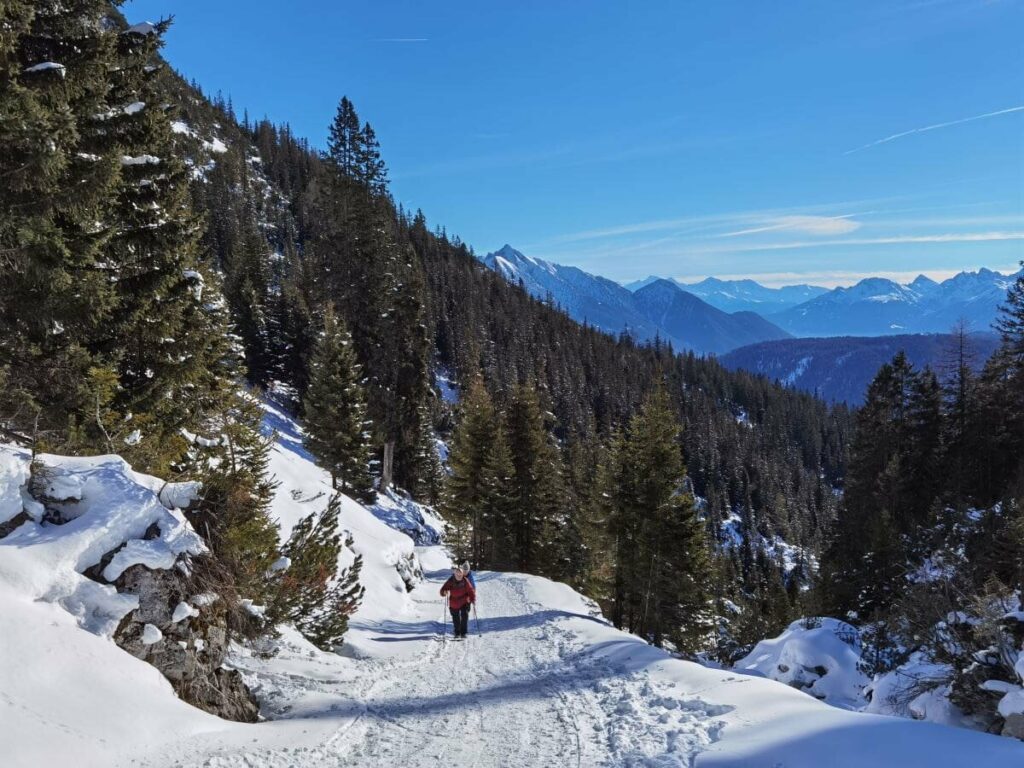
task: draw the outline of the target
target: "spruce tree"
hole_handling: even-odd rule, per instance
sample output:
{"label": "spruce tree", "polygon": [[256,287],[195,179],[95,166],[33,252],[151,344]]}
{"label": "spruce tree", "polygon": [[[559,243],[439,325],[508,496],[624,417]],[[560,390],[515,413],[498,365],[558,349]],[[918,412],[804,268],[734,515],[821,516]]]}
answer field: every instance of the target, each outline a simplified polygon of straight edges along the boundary
{"label": "spruce tree", "polygon": [[119,170],[119,158],[107,147],[100,118],[110,110],[109,71],[116,66],[115,33],[102,25],[109,5],[99,0],[80,0],[70,3],[11,2],[4,5],[0,35],[0,163],[0,250],[4,255],[4,279],[0,285],[0,366],[9,369],[8,406],[0,416],[16,428],[43,439],[42,444],[55,448],[67,445],[68,418],[81,419],[91,410],[90,369],[100,378],[110,374],[109,363],[97,358],[89,342],[108,317],[113,300],[113,287],[104,257],[113,222],[109,213]]}
{"label": "spruce tree", "polygon": [[491,445],[497,426],[496,411],[481,378],[477,377],[471,382],[460,403],[457,425],[452,437],[449,459],[450,474],[445,485],[442,508],[453,527],[452,545],[458,557],[470,557],[475,566],[480,568],[485,558],[485,534],[483,516],[483,503],[487,497],[484,468],[488,461]]}
{"label": "spruce tree", "polygon": [[281,550],[286,563],[282,571],[269,610],[272,623],[288,622],[295,625],[303,635],[322,650],[337,650],[348,627],[348,619],[357,608],[365,591],[358,583],[362,564],[361,556],[357,555],[352,565],[338,573],[338,558],[344,548],[351,547],[353,541],[350,535],[343,541],[339,526],[340,498],[334,497],[322,512],[312,514],[299,521]]}
{"label": "spruce tree", "polygon": [[514,569],[524,572],[532,572],[536,565],[541,530],[545,520],[556,511],[549,507],[555,500],[542,493],[545,483],[550,483],[559,469],[556,465],[557,455],[548,442],[548,436],[536,389],[522,384],[513,391],[506,413],[506,422],[514,472],[514,485],[516,517],[511,523],[513,534]]}
{"label": "spruce tree", "polygon": [[612,531],[617,540],[616,604],[614,614],[617,624],[660,645],[667,639],[682,650],[692,651],[700,647],[710,628],[711,606],[706,584],[710,568],[703,525],[698,517],[693,497],[684,487],[685,468],[680,451],[678,421],[663,387],[650,394],[629,424],[616,477]]}
{"label": "spruce tree", "polygon": [[474,567],[484,567],[502,570],[518,570],[515,563],[516,523],[517,501],[514,476],[515,468],[506,428],[501,418],[497,417],[481,470],[480,485],[479,515],[474,537],[478,542]]}
{"label": "spruce tree", "polygon": [[356,359],[352,341],[341,319],[329,308],[324,317],[324,329],[313,355],[310,367],[310,383],[303,402],[308,447],[318,461],[331,475],[333,487],[364,501],[372,502],[376,495],[370,473],[369,426],[361,383],[361,371]]}

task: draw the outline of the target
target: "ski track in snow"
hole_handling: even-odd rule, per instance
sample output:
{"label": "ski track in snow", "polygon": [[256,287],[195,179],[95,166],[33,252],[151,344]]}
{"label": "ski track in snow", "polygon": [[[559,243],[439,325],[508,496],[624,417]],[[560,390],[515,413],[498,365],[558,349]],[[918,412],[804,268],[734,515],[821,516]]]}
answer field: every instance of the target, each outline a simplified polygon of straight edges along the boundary
{"label": "ski track in snow", "polygon": [[[320,653],[314,660],[298,646],[283,650],[272,663],[239,663],[261,695],[266,715],[281,719],[249,729],[266,732],[204,744],[202,735],[159,762],[143,762],[136,765],[217,768],[333,766],[455,766],[471,768],[494,766],[692,766],[694,757],[717,738],[716,707],[689,697],[670,683],[652,681],[644,671],[627,674],[592,656],[577,635],[558,626],[561,613],[530,602],[524,577],[513,574],[479,573],[482,635],[471,616],[469,639],[454,642],[449,618],[447,640],[440,640],[442,603],[437,593],[446,572],[432,574],[411,593],[418,613],[410,622],[388,622],[375,641],[420,646],[413,655],[356,662]],[[302,712],[298,718],[291,711],[297,701]]]}

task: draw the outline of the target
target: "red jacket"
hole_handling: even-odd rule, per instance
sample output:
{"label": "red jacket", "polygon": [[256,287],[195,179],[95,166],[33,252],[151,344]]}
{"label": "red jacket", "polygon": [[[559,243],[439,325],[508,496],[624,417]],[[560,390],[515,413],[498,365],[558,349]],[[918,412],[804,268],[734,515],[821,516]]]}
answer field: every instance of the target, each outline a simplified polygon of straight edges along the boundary
{"label": "red jacket", "polygon": [[475,591],[468,578],[464,578],[460,581],[456,580],[454,576],[450,576],[441,588],[440,593],[442,595],[449,594],[449,605],[450,609],[457,610],[467,605],[475,602]]}

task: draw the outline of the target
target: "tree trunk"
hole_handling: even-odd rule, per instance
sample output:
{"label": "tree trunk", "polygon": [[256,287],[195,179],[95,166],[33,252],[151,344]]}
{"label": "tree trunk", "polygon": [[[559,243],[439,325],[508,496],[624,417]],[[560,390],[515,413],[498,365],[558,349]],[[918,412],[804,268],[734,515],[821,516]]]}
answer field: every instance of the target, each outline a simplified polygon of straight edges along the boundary
{"label": "tree trunk", "polygon": [[390,488],[392,483],[395,443],[393,440],[385,442],[383,449],[382,470],[379,488],[380,492],[385,492]]}

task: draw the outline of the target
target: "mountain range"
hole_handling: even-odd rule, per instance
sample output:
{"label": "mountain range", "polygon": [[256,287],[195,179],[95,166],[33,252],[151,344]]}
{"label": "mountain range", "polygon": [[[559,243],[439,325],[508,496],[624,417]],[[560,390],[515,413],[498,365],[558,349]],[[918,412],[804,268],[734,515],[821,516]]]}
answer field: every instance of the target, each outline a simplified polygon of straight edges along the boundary
{"label": "mountain range", "polygon": [[[727,280],[709,277],[699,282],[693,283],[684,283],[673,279],[672,281],[684,290],[701,298],[713,306],[726,312],[751,311],[766,315],[782,311],[829,292],[829,289],[819,286],[803,284],[772,288],[764,286],[751,279]],[[662,278],[649,276],[641,280],[626,284],[627,289],[636,291]]]}
{"label": "mountain range", "polygon": [[946,333],[962,319],[970,332],[988,333],[1015,277],[983,268],[975,272],[964,271],[940,283],[923,275],[906,285],[882,277],[868,277],[851,286],[832,289],[806,284],[770,288],[751,280],[723,280],[711,277],[693,284],[653,276],[625,285],[585,271],[528,256],[508,245],[482,258],[488,267],[542,300],[550,300],[573,318],[614,334],[626,332],[641,342],[661,338],[677,347],[703,354],[723,354],[742,346],[792,337],[865,337]]}
{"label": "mountain range", "polygon": [[[751,280],[722,280],[712,277],[696,283],[673,281],[684,290],[700,297],[713,306],[728,312],[754,311],[796,337],[865,336],[898,335],[912,333],[946,333],[962,318],[973,332],[988,332],[1009,287],[1015,277],[983,268],[975,272],[964,271],[940,283],[922,274],[906,285],[882,277],[868,277],[851,286],[831,289],[805,284],[769,288]],[[652,276],[626,285],[630,290],[638,290],[658,279]]]}
{"label": "mountain range", "polygon": [[940,283],[922,275],[905,285],[884,278],[869,277],[849,287],[839,287],[796,306],[768,316],[771,321],[798,337],[898,335],[912,333],[946,333],[962,319],[973,332],[989,332],[1000,306],[1005,300],[1007,290],[1016,277],[982,268],[976,272],[962,272]]}
{"label": "mountain range", "polygon": [[721,354],[737,347],[773,339],[787,338],[789,334],[757,314],[747,311],[732,313],[719,309],[670,280],[655,279],[634,292],[606,278],[590,274],[576,267],[560,265],[528,256],[506,244],[502,248],[483,257],[482,262],[513,284],[519,284],[533,296],[556,304],[572,318],[613,334],[624,332],[641,341],[660,339],[671,342],[676,349],[686,349],[703,354]]}

